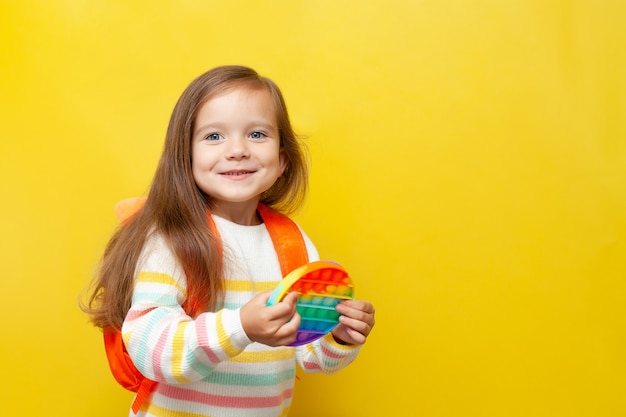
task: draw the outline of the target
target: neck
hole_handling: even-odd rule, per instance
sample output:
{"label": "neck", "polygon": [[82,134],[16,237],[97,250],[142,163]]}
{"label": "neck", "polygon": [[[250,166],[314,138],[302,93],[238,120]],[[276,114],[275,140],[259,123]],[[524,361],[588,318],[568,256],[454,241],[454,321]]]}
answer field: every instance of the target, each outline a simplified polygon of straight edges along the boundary
{"label": "neck", "polygon": [[258,201],[250,201],[248,202],[240,203],[218,202],[214,203],[210,208],[211,213],[237,224],[249,226],[262,224],[261,219],[257,212]]}

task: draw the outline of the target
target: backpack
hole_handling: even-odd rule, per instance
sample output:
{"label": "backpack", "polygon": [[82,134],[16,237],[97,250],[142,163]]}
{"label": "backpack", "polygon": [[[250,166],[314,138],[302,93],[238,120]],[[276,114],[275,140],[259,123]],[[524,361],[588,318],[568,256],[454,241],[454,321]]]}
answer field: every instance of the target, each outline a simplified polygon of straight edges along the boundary
{"label": "backpack", "polygon": [[[257,209],[266,226],[278,258],[283,277],[294,269],[308,263],[308,254],[303,237],[297,225],[286,216],[260,203]],[[107,326],[103,330],[105,349],[110,369],[116,381],[126,389],[136,393],[132,406],[132,411],[136,414],[155,387],[157,382],[143,376],[134,365],[125,347],[120,330]],[[144,205],[145,197],[123,200],[117,204],[115,210],[122,223]],[[195,305],[187,302],[182,306],[186,313],[193,317],[195,312],[188,310],[188,305]],[[217,234],[217,230],[210,214],[208,214],[209,224],[213,232]]]}

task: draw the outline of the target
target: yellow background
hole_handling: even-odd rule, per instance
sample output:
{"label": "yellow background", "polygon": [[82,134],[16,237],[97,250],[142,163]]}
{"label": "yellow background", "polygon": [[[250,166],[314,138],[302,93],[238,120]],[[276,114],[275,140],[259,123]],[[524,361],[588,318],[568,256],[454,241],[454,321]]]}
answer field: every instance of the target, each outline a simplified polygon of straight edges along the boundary
{"label": "yellow background", "polygon": [[117,199],[145,193],[155,169],[170,112],[180,93],[195,76],[218,64],[246,64],[273,78],[283,88],[296,129],[307,136],[313,162],[311,196],[297,218],[317,244],[323,257],[339,261],[353,273],[358,297],[369,299],[377,306],[377,326],[357,362],[337,376],[303,376],[296,386],[293,416],[612,416],[626,416],[625,278],[626,274],[626,3],[620,0],[488,0],[254,1],[2,0],[0,8],[1,226],[1,414],[8,416],[126,416],[131,397],[109,375],[100,336],[77,308],[77,298],[88,281],[115,222],[112,208]]}

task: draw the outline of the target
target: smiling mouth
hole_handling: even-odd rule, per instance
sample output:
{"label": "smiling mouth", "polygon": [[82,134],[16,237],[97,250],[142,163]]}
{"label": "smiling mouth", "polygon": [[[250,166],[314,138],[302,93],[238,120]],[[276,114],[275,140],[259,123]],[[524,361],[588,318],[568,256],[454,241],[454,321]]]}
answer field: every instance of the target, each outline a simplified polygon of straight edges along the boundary
{"label": "smiling mouth", "polygon": [[222,173],[222,175],[231,176],[240,176],[252,174],[255,172],[253,171],[228,171],[230,172],[226,172]]}

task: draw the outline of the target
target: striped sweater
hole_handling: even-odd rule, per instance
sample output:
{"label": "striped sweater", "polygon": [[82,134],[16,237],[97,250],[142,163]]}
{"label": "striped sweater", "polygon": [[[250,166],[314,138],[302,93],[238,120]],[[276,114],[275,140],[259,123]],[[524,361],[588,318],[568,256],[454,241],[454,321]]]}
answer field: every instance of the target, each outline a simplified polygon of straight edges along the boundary
{"label": "striped sweater", "polygon": [[[160,382],[137,415],[141,417],[244,417],[283,416],[287,415],[293,393],[296,363],[306,372],[335,373],[354,360],[360,348],[356,346],[344,346],[336,343],[330,334],[307,345],[296,347],[271,347],[250,341],[243,329],[240,318],[240,308],[257,293],[274,288],[282,278],[279,263],[265,225],[241,226],[214,215],[214,221],[223,241],[225,285],[224,302],[213,312],[204,313],[193,319],[186,315],[181,306],[187,296],[185,275],[170,249],[158,235],[152,236],[143,251],[136,273],[136,281],[131,308],[122,327],[122,333],[127,349],[137,368],[149,378]],[[309,238],[303,234],[311,262],[320,258]]]}

